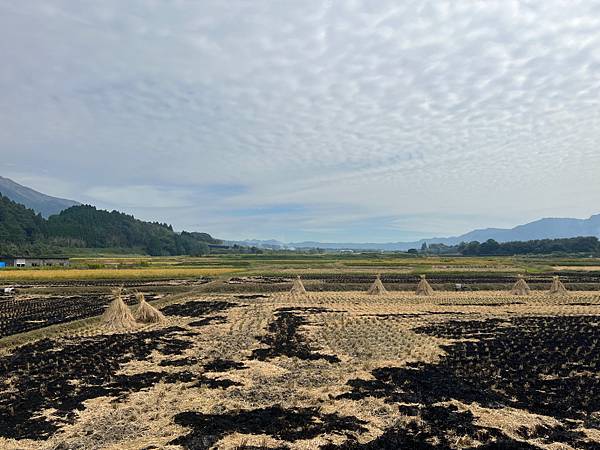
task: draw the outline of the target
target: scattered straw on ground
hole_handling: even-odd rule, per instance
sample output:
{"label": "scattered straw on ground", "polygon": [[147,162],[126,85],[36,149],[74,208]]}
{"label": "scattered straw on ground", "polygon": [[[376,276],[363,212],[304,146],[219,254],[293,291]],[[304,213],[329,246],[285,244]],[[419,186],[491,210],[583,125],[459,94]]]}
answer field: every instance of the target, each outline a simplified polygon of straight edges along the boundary
{"label": "scattered straw on ground", "polygon": [[[356,401],[339,397],[349,391],[348,380],[373,380],[371,370],[380,367],[402,367],[414,362],[435,363],[444,356],[443,346],[450,341],[413,331],[418,327],[450,320],[479,320],[525,316],[600,314],[600,298],[596,292],[573,292],[567,298],[533,290],[529,296],[516,300],[509,292],[438,292],[433,296],[424,297],[408,292],[390,292],[384,296],[374,296],[364,292],[311,292],[300,295],[285,293],[250,299],[240,299],[233,296],[200,296],[193,299],[200,301],[226,300],[235,303],[232,308],[209,314],[220,319],[199,327],[192,325],[199,318],[169,316],[169,324],[182,327],[191,347],[180,354],[152,354],[145,361],[133,361],[121,367],[120,374],[134,375],[153,371],[173,373],[188,371],[213,379],[228,379],[241,385],[227,388],[194,387],[192,383],[158,384],[131,394],[119,401],[105,397],[88,400],[74,424],[67,425],[47,442],[0,440],[0,448],[29,449],[74,448],[136,449],[154,446],[158,448],[178,448],[167,444],[190,431],[174,423],[173,416],[180,412],[192,411],[207,414],[226,414],[278,405],[284,408],[320,408],[321,413],[336,413],[364,420],[366,429],[358,438],[359,442],[368,442],[402,420],[396,406],[373,396]],[[302,337],[312,352],[339,357],[339,363],[330,363],[322,359],[303,359],[281,355],[261,360],[252,357],[254,351],[270,345],[260,340],[271,333],[270,327],[281,310],[300,316],[303,320],[292,342]],[[463,410],[470,409],[480,425],[498,428],[508,435],[516,434],[519,426],[552,425],[556,420],[510,408],[491,409],[455,402]],[[292,442],[282,442],[269,436],[232,433],[219,440],[218,449],[232,449],[244,445],[288,445],[293,449],[311,449],[327,442],[343,442],[343,437],[334,434]],[[105,315],[105,322],[125,327],[132,326],[133,317],[119,294]],[[203,367],[218,359],[242,363],[243,367],[222,372],[209,372]],[[164,364],[182,358],[195,359],[188,366]],[[150,325],[152,329],[161,327],[161,323]]]}

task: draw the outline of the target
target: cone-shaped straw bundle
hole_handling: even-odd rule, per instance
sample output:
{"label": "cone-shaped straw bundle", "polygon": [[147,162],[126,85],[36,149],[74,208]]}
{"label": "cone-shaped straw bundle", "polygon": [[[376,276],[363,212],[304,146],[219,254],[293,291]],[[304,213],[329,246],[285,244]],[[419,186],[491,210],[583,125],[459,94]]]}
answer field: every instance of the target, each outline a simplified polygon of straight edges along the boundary
{"label": "cone-shaped straw bundle", "polygon": [[549,293],[553,295],[567,295],[568,293],[567,289],[566,288],[562,282],[560,281],[559,276],[553,276],[553,279]]}
{"label": "cone-shaped straw bundle", "polygon": [[368,294],[373,295],[382,295],[387,294],[387,291],[382,282],[380,278],[380,275],[378,274],[375,279],[368,291]]}
{"label": "cone-shaped straw bundle", "polygon": [[421,279],[417,287],[416,291],[416,295],[429,296],[434,294],[434,290],[433,289],[428,282],[425,275],[420,275]]}
{"label": "cone-shaped straw bundle", "polygon": [[530,289],[525,280],[523,276],[524,275],[520,275],[519,274],[518,279],[511,289],[511,294],[514,295],[529,295],[530,293]]}
{"label": "cone-shaped straw bundle", "polygon": [[135,319],[139,322],[144,323],[160,323],[166,321],[165,316],[157,309],[148,303],[142,293],[136,293],[136,297],[139,302],[139,305],[134,315]]}
{"label": "cone-shaped straw bundle", "polygon": [[302,282],[299,275],[298,277],[294,280],[293,285],[290,292],[292,294],[304,294],[307,292],[306,291]]}
{"label": "cone-shaped straw bundle", "polygon": [[120,287],[112,292],[115,298],[111,303],[102,316],[101,321],[109,328],[119,330],[131,329],[136,327],[136,322],[128,306],[124,302],[122,298],[122,291]]}

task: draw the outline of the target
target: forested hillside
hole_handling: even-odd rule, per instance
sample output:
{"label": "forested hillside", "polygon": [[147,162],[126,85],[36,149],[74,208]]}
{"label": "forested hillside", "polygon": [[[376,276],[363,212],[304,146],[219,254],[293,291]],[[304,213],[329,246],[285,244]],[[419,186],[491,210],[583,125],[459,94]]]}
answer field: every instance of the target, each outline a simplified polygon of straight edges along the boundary
{"label": "forested hillside", "polygon": [[33,211],[0,195],[0,254],[30,254],[67,252],[73,248],[104,248],[141,250],[151,255],[199,255],[209,253],[207,244],[221,242],[204,233],[176,233],[170,225],[146,222],[136,219],[132,216],[115,211],[110,212],[96,209],[92,206],[74,206],[46,219]]}
{"label": "forested hillside", "polygon": [[41,215],[35,213],[34,211],[12,201],[6,197],[0,194],[0,242],[25,243],[30,243],[36,240],[43,238],[45,229],[45,221]]}

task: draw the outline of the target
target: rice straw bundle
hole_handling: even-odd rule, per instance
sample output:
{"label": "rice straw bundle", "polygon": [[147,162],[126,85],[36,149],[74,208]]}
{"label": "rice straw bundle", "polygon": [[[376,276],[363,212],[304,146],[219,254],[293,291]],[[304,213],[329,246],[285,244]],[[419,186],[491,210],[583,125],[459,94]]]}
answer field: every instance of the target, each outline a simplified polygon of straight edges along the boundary
{"label": "rice straw bundle", "polygon": [[113,291],[114,299],[108,307],[102,316],[101,319],[105,326],[111,329],[118,330],[126,330],[136,328],[136,322],[128,306],[124,302],[122,298],[122,288],[118,288]]}
{"label": "rice straw bundle", "polygon": [[566,295],[569,293],[568,292],[561,280],[560,282],[559,276],[553,276],[553,279],[549,293],[552,295]]}
{"label": "rice straw bundle", "polygon": [[434,290],[433,289],[428,282],[425,275],[421,275],[420,277],[421,279],[417,287],[416,291],[416,295],[426,296],[430,296],[434,294]]}
{"label": "rice straw bundle", "polygon": [[370,287],[368,291],[368,294],[373,295],[383,295],[387,294],[387,291],[382,282],[379,273],[376,277],[376,278]]}
{"label": "rice straw bundle", "polygon": [[514,295],[518,295],[520,296],[525,295],[529,295],[530,293],[530,289],[525,280],[523,276],[524,275],[519,275],[517,280],[513,286],[511,290],[511,294]]}
{"label": "rice straw bundle", "polygon": [[302,282],[299,275],[298,277],[294,280],[293,285],[290,291],[291,294],[304,294],[307,292],[306,291]]}
{"label": "rice straw bundle", "polygon": [[138,301],[139,301],[139,305],[134,315],[135,319],[139,322],[144,323],[161,323],[166,320],[165,316],[157,309],[148,303],[145,299],[144,294],[139,292],[135,294]]}

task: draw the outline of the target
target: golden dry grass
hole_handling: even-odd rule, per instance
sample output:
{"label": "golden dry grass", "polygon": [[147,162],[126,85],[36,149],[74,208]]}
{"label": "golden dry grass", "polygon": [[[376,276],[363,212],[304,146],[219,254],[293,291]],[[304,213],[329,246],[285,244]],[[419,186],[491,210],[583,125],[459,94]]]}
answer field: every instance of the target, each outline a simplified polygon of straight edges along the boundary
{"label": "golden dry grass", "polygon": [[561,271],[565,270],[574,271],[585,271],[583,272],[592,271],[600,271],[600,266],[593,266],[589,265],[579,266],[574,265],[570,266],[553,266],[553,269]]}
{"label": "golden dry grass", "polygon": [[220,276],[225,274],[234,273],[240,269],[232,268],[183,268],[164,267],[160,268],[135,268],[94,269],[24,269],[4,270],[0,271],[0,281],[46,281],[69,280],[87,280],[110,279],[118,280],[141,279],[166,279],[189,278],[207,276]]}

